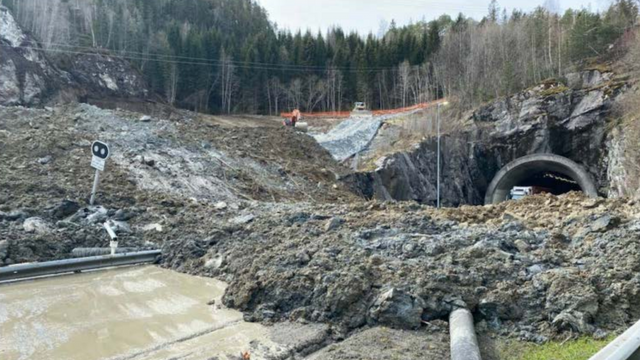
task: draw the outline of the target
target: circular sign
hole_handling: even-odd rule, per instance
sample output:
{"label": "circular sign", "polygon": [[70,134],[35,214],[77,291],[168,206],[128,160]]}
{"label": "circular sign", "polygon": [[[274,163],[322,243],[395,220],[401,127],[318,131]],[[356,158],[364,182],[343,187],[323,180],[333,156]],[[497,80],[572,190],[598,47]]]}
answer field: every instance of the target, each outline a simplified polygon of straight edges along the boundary
{"label": "circular sign", "polygon": [[92,154],[97,157],[102,159],[106,159],[109,157],[110,153],[108,145],[104,143],[99,141],[95,141],[92,145]]}

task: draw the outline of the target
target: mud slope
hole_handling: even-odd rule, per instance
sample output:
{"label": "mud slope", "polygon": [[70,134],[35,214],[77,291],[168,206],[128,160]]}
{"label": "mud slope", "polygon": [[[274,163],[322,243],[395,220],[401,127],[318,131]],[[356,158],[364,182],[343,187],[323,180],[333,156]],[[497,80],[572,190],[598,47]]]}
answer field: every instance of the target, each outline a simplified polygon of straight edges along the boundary
{"label": "mud slope", "polygon": [[[224,122],[209,118],[199,119],[193,114],[185,112],[176,120],[163,120],[124,111],[109,111],[86,105],[75,105],[69,107],[41,110],[18,107],[0,107],[0,239],[0,264],[64,257],[76,246],[105,246],[107,241],[100,225],[107,219],[122,221],[121,246],[145,246],[146,241],[156,242],[174,234],[174,238],[184,238],[199,231],[202,224],[225,208],[237,209],[253,201],[288,201],[341,202],[356,198],[336,180],[347,171],[335,163],[327,152],[308,136],[275,126],[253,127],[225,126]],[[93,179],[93,171],[90,167],[90,144],[94,138],[109,142],[113,154],[102,177],[97,207],[85,207]]]}

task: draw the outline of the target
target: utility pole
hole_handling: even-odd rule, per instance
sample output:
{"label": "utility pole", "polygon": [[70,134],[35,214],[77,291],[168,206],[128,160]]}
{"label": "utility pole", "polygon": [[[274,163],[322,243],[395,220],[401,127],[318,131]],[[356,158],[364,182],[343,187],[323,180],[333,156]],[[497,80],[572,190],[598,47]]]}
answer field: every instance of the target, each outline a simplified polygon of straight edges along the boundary
{"label": "utility pole", "polygon": [[441,206],[440,204],[441,192],[441,126],[440,111],[440,107],[448,105],[448,101],[445,101],[437,104],[437,206],[438,210]]}

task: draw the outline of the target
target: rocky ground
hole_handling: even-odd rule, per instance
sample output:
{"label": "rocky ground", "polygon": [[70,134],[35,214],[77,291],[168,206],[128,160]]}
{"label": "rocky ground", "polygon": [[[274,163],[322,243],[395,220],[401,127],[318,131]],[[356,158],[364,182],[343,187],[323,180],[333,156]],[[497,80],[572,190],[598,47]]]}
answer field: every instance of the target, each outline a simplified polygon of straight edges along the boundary
{"label": "rocky ground", "polygon": [[[473,311],[481,337],[504,336],[537,342],[579,334],[601,337],[621,329],[640,318],[640,277],[638,272],[640,253],[640,204],[625,199],[595,200],[573,193],[559,197],[539,196],[492,206],[437,210],[411,202],[399,203],[361,200],[341,181],[349,172],[308,136],[280,127],[276,120],[202,117],[183,111],[166,120],[121,110],[102,110],[85,104],[50,109],[0,108],[0,266],[29,261],[66,258],[75,247],[107,246],[108,240],[101,223],[112,219],[118,230],[122,246],[163,249],[162,265],[182,272],[216,277],[229,283],[223,304],[244,311],[246,320],[274,324],[284,321],[329,324],[327,343],[338,342],[308,355],[318,359],[348,359],[368,357],[409,359],[430,354],[433,359],[448,358],[446,316],[453,307],[466,306]],[[94,171],[89,166],[91,141],[98,138],[110,143],[113,154],[102,177],[98,205],[86,206]],[[491,349],[484,349],[486,358],[494,358]]]}

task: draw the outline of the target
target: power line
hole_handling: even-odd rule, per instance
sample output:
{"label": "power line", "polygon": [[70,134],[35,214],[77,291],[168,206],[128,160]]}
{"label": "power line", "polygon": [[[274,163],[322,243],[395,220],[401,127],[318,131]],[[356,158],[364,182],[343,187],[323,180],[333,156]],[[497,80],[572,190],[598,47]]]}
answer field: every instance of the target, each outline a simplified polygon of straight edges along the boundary
{"label": "power line", "polygon": [[[76,51],[75,49],[85,49],[89,53],[94,53],[97,51],[107,50],[112,53],[104,55],[117,56],[123,54],[134,56],[140,56],[146,58],[162,58],[165,60],[182,60],[209,63],[213,65],[229,64],[238,65],[250,65],[265,66],[277,68],[282,68],[308,70],[323,70],[332,69],[349,71],[350,70],[355,70],[351,67],[341,66],[324,66],[308,65],[286,64],[269,63],[248,61],[241,61],[231,60],[227,61],[205,58],[183,56],[164,54],[139,52],[135,51],[107,49],[91,47],[87,47],[56,43],[47,43],[47,45],[54,45],[53,50]],[[364,71],[372,71],[395,70],[395,67],[367,67],[356,70],[359,72]],[[30,43],[39,47],[39,43],[32,41]],[[50,50],[47,48],[38,48],[37,49],[45,51]],[[84,51],[79,51],[84,53]]]}
{"label": "power line", "polygon": [[[175,60],[150,57],[141,55],[139,56],[108,54],[84,51],[77,51],[54,48],[43,48],[28,46],[19,46],[15,47],[8,45],[0,44],[0,47],[17,48],[46,52],[94,56],[110,56],[128,60],[147,61],[175,64],[194,65],[200,66],[221,67],[227,65],[232,65],[237,68],[263,70],[267,70],[289,72],[314,72],[320,70],[330,70],[334,69],[346,72],[360,73],[363,72],[383,72],[385,71],[396,72],[397,68],[346,68],[340,69],[332,66],[313,68],[298,68],[287,65],[260,63],[256,63],[256,65],[246,65],[232,61],[224,62],[215,60],[205,61]],[[187,56],[182,58],[190,59]]]}

